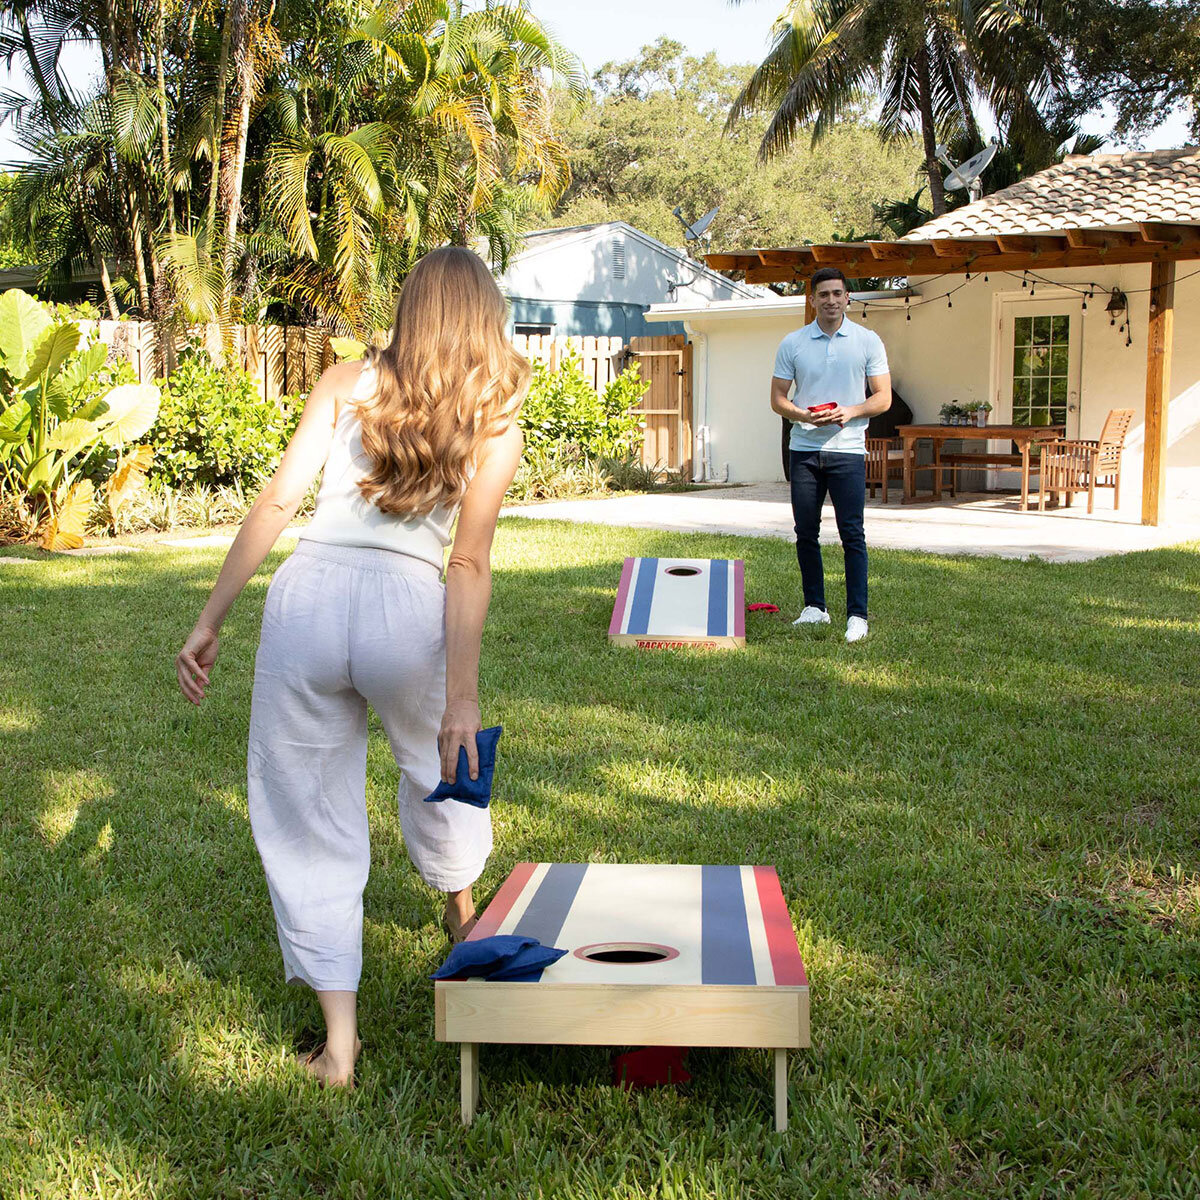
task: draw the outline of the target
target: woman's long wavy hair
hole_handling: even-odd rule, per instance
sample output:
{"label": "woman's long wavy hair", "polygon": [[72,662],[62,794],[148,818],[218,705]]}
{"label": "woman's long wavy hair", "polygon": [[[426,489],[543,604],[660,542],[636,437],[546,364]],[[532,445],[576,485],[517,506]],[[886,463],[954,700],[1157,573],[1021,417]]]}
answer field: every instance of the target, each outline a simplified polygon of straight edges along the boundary
{"label": "woman's long wavy hair", "polygon": [[398,301],[391,339],[385,348],[368,352],[367,361],[378,373],[375,396],[359,403],[363,449],[371,467],[360,483],[361,494],[383,512],[406,516],[423,516],[440,504],[453,504],[462,499],[482,445],[514,421],[532,376],[530,365],[513,347],[506,330],[506,303],[486,266],[473,251],[460,247],[443,247],[424,256],[407,277]]}

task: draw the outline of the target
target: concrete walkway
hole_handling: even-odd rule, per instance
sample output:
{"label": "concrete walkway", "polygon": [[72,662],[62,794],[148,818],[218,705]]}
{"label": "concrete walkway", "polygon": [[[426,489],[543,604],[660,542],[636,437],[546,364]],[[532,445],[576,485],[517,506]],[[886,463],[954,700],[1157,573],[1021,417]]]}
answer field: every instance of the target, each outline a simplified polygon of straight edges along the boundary
{"label": "concrete walkway", "polygon": [[[1016,498],[1000,493],[960,495],[956,500],[900,505],[897,493],[885,507],[879,499],[866,501],[866,530],[869,547],[1018,558],[1036,557],[1055,562],[1070,562],[1200,540],[1200,504],[1170,504],[1167,523],[1156,527],[1141,526],[1139,496],[1126,496],[1119,514],[1111,509],[1111,492],[1099,495],[1093,516],[1086,515],[1086,500],[1078,497],[1070,510],[1020,512]],[[684,532],[698,532],[792,539],[794,533],[787,484],[779,483],[513,506],[503,509],[503,515]],[[834,543],[838,540],[831,505],[826,505],[821,542]]]}
{"label": "concrete walkway", "polygon": [[[1200,503],[1169,505],[1167,522],[1155,528],[1141,525],[1137,496],[1130,497],[1119,513],[1112,512],[1110,495],[1098,497],[1095,514],[1087,516],[1085,502],[1078,498],[1073,508],[1039,514],[1035,509],[1022,514],[1014,497],[996,493],[961,495],[954,501],[900,505],[894,496],[886,507],[878,499],[866,501],[867,544],[872,548],[1019,558],[1038,557],[1051,562],[1072,562],[1200,540]],[[670,531],[794,539],[787,484],[775,483],[705,489],[683,493],[657,493],[504,507],[501,515]],[[192,535],[180,530],[149,542],[183,549],[223,547],[232,543],[235,529]],[[67,553],[84,556],[135,552],[144,546],[102,544]],[[837,544],[837,534],[832,506],[825,505],[821,542]],[[303,526],[293,525],[281,532],[280,541],[293,542]],[[0,566],[32,561],[16,557],[0,557]]]}

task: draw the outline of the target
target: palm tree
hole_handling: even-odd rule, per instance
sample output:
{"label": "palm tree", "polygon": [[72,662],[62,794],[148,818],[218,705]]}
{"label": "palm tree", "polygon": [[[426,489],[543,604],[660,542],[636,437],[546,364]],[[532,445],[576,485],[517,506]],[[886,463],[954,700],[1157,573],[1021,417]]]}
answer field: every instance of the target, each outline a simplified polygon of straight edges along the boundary
{"label": "palm tree", "polygon": [[803,128],[811,125],[813,142],[867,94],[881,95],[880,131],[887,138],[902,138],[920,132],[933,214],[946,211],[941,169],[934,150],[938,142],[961,134],[973,142],[980,141],[973,105],[977,98],[989,103],[1003,131],[1038,138],[1043,126],[1039,105],[1062,83],[1061,69],[1051,51],[1036,0],[790,0],[774,25],[771,48],[734,103],[727,122],[727,131],[753,110],[774,109],[759,150],[764,160],[784,151]]}
{"label": "palm tree", "polygon": [[561,77],[580,100],[585,86],[578,61],[555,43],[522,4],[492,6],[466,13],[460,0],[390,0],[356,19],[337,19],[346,9],[299,7],[280,14],[288,61],[267,101],[276,127],[264,158],[264,234],[272,220],[282,227],[295,262],[282,283],[283,294],[339,326],[362,333],[386,321],[396,285],[417,256],[438,245],[485,236],[495,261],[506,260],[526,212],[548,209],[570,182],[565,149],[552,134],[547,75]]}
{"label": "palm tree", "polygon": [[[32,74],[51,66],[35,103],[0,95],[0,109],[15,115],[32,157],[15,190],[57,270],[70,276],[86,257],[106,272],[106,259],[116,257],[126,278],[104,286],[114,316],[117,294],[167,330],[175,314],[218,323],[226,330],[274,300],[348,330],[363,332],[386,321],[396,286],[417,256],[438,244],[484,239],[495,263],[503,263],[533,213],[547,210],[570,182],[566,153],[551,129],[550,80],[563,79],[580,103],[586,87],[579,62],[551,39],[520,0],[464,10],[462,0],[219,0],[204,6],[175,0],[117,4],[112,0],[0,0],[0,54],[23,57]],[[92,96],[74,96],[52,69],[65,38],[88,39],[100,51],[104,79]]]}
{"label": "palm tree", "polygon": [[[27,75],[36,92],[33,103],[10,93],[0,101],[5,116],[18,117],[18,132],[27,150],[36,154],[48,152],[48,134],[64,148],[72,139],[72,126],[78,127],[81,115],[77,98],[59,77],[59,59],[65,40],[81,22],[80,15],[69,10],[51,10],[46,21],[33,0],[6,0],[0,7],[0,53],[10,62],[18,56],[24,59]],[[67,168],[58,184],[61,189],[58,197],[47,197],[59,223],[64,211],[60,198],[65,195],[71,224],[77,224],[87,246],[87,255],[97,271],[111,319],[116,319],[119,313],[103,245],[103,237],[85,189],[80,165],[49,151],[46,166],[54,172],[60,165]],[[37,206],[26,203],[17,215],[31,232],[34,228]],[[26,202],[31,199],[28,176],[17,189]],[[59,269],[70,262],[72,254],[60,255]]]}

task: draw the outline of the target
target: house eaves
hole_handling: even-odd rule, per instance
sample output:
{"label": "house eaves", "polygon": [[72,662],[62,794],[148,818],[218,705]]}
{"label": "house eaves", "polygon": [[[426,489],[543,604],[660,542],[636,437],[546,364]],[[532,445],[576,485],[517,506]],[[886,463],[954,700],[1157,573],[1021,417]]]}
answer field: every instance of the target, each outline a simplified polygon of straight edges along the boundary
{"label": "house eaves", "polygon": [[623,221],[564,228],[564,237],[543,237],[556,231],[552,229],[532,231],[525,236],[538,238],[537,244],[514,255],[510,262],[510,268],[520,262],[577,243],[592,241],[618,233],[673,261],[680,269],[699,273],[698,278],[704,278],[724,288],[732,289],[739,295],[752,299],[761,296],[761,290],[734,280],[643,232]]}
{"label": "house eaves", "polygon": [[[651,305],[644,318],[648,322],[660,322],[686,320],[722,321],[766,318],[791,317],[803,321],[806,299],[802,296],[778,298],[774,300],[734,301],[715,301],[707,305],[662,303]],[[920,295],[915,287],[851,292],[851,302],[879,302]]]}

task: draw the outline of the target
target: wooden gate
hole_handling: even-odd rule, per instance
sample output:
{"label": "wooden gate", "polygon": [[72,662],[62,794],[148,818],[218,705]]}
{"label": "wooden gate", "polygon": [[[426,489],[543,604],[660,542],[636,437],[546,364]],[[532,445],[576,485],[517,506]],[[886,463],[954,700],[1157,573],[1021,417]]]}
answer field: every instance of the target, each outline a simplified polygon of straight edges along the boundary
{"label": "wooden gate", "polygon": [[629,360],[640,362],[642,379],[650,385],[637,410],[645,414],[645,437],[642,450],[642,464],[664,468],[690,478],[692,470],[692,346],[683,335],[631,338],[628,352]]}

